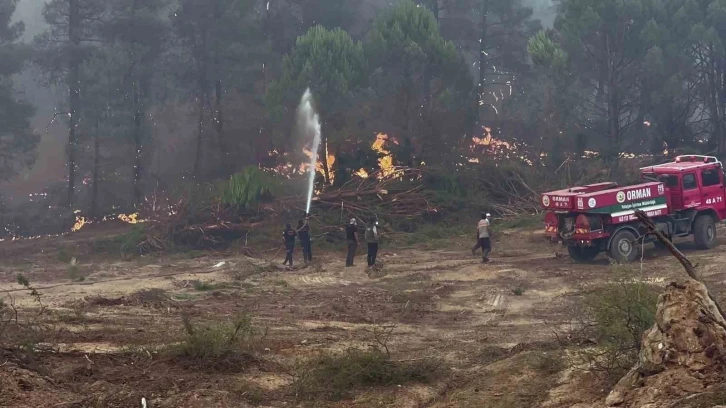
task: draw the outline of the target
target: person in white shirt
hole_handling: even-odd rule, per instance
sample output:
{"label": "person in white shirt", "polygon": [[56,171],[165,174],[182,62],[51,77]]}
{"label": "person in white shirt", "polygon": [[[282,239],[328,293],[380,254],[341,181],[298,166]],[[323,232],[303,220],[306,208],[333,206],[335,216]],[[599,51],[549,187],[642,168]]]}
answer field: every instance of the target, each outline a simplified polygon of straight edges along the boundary
{"label": "person in white shirt", "polygon": [[482,248],[482,262],[489,262],[489,255],[491,251],[491,243],[490,224],[491,214],[487,213],[482,215],[481,219],[477,225],[477,243],[472,249],[472,254],[474,254],[478,248]]}

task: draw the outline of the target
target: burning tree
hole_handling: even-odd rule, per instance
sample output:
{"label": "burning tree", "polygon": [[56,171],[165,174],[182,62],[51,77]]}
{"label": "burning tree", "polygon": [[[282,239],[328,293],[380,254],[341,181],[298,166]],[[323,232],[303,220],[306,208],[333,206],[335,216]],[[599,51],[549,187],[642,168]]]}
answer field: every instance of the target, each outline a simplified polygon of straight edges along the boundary
{"label": "burning tree", "polygon": [[315,26],[298,39],[292,52],[284,57],[282,78],[270,87],[267,100],[274,108],[273,114],[280,118],[284,106],[293,106],[307,86],[311,89],[317,103],[316,110],[320,113],[322,125],[321,159],[326,185],[331,181],[331,170],[327,152],[332,151],[335,156],[340,150],[342,136],[350,130],[346,126],[345,113],[353,102],[353,96],[362,88],[367,70],[361,43],[353,41],[348,33],[340,29],[327,30],[321,26]]}

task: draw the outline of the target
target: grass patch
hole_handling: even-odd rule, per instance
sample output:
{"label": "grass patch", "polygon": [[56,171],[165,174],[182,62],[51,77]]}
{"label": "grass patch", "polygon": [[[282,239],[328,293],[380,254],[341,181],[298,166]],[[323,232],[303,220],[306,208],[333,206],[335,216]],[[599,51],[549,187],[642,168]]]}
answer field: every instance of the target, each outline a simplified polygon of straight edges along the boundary
{"label": "grass patch", "polygon": [[61,247],[58,251],[58,253],[57,258],[59,262],[67,264],[71,262],[76,256],[76,251],[66,247]]}
{"label": "grass patch", "polygon": [[544,375],[553,375],[563,370],[565,366],[561,353],[551,352],[543,352],[541,353],[533,353],[526,356],[526,362],[530,368]]}
{"label": "grass patch", "polygon": [[172,296],[174,300],[181,301],[189,301],[194,300],[198,298],[198,295],[185,293],[177,293],[179,294],[175,294]]}
{"label": "grass patch", "polygon": [[237,286],[230,283],[223,283],[225,282],[217,283],[205,282],[196,280],[192,282],[194,289],[198,291],[212,291],[217,290],[228,289]]}
{"label": "grass patch", "polygon": [[253,349],[253,341],[258,332],[253,326],[251,317],[246,314],[240,314],[230,321],[194,325],[187,315],[182,317],[185,336],[182,342],[169,348],[169,354],[192,365],[206,368],[221,369],[238,369],[246,367],[250,362],[255,361],[252,355]]}
{"label": "grass patch", "polygon": [[522,287],[515,287],[512,291],[513,295],[518,296],[522,296],[525,292],[526,290]]}
{"label": "grass patch", "polygon": [[247,381],[243,381],[237,385],[234,390],[241,397],[247,402],[252,405],[256,406],[261,404],[263,400],[263,390],[257,386]]}
{"label": "grass patch", "polygon": [[129,232],[122,234],[104,238],[100,238],[93,241],[93,246],[92,250],[94,253],[105,254],[117,254],[124,255],[141,254],[140,244],[146,239],[146,230],[144,226],[138,224],[133,226]]}
{"label": "grass patch", "polygon": [[67,275],[70,280],[77,282],[81,282],[85,280],[85,277],[81,270],[81,268],[73,257],[67,268]]}
{"label": "grass patch", "polygon": [[493,221],[491,225],[493,231],[495,232],[513,229],[535,229],[544,226],[543,215],[541,214],[524,214],[516,217]]}
{"label": "grass patch", "polygon": [[611,383],[615,382],[635,364],[640,347],[643,332],[653,326],[659,290],[655,287],[637,280],[639,273],[626,267],[613,267],[614,277],[606,284],[591,291],[585,295],[576,318],[580,323],[581,331],[573,335],[583,339],[594,339],[598,347],[581,350],[576,354],[578,359],[587,363],[589,370]]}
{"label": "grass patch", "polygon": [[413,382],[428,383],[449,372],[442,362],[434,359],[425,359],[410,361],[394,361],[385,352],[378,350],[365,351],[357,349],[350,349],[340,354],[323,354],[301,365],[297,370],[293,385],[295,396],[300,399],[310,399],[323,398],[331,400],[338,400],[352,397],[352,392],[362,387],[385,386],[400,385]]}

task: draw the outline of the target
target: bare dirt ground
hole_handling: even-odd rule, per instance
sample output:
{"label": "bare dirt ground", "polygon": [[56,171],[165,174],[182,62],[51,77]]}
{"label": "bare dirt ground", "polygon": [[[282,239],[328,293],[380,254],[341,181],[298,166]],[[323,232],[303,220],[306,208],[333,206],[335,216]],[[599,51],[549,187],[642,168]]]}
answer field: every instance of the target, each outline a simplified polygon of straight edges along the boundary
{"label": "bare dirt ground", "polygon": [[[379,258],[383,264],[381,277],[369,278],[364,269],[365,253],[358,255],[356,267],[344,268],[344,252],[318,253],[312,266],[291,270],[264,264],[231,251],[143,257],[129,260],[89,253],[95,239],[115,231],[88,230],[67,237],[0,243],[0,290],[8,290],[18,308],[33,307],[33,298],[15,282],[21,272],[42,295],[42,302],[49,307],[48,320],[51,335],[41,345],[52,351],[37,352],[29,365],[0,361],[0,407],[136,407],[144,397],[150,407],[330,406],[335,407],[591,407],[608,393],[598,379],[570,370],[562,360],[561,337],[571,323],[579,297],[588,287],[606,282],[612,270],[605,259],[587,265],[575,264],[558,248],[545,243],[537,232],[509,231],[496,242],[491,264],[482,264],[470,252],[471,242],[462,239],[442,240],[425,247],[392,250],[383,246]],[[428,385],[408,384],[356,389],[353,397],[337,401],[324,399],[300,401],[294,387],[301,361],[325,353],[381,347],[380,332],[393,330],[385,344],[394,360],[407,361],[432,357],[452,368],[446,376]],[[183,340],[182,313],[197,321],[223,321],[243,311],[252,315],[254,326],[265,331],[252,362],[241,367],[201,367],[165,357],[156,350]],[[642,279],[661,285],[682,273],[673,258],[648,246],[642,266]],[[703,253],[682,245],[689,256],[702,267],[702,273],[717,292],[722,292],[726,271],[721,266],[726,257],[722,247]],[[79,263],[73,268],[67,258],[72,255]]]}

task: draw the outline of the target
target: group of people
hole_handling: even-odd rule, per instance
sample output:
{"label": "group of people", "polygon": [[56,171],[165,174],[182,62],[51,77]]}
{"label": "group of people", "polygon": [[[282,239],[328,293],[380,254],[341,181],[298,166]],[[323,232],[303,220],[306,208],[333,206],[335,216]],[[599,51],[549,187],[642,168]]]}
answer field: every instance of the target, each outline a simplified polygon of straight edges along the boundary
{"label": "group of people", "polygon": [[308,263],[312,261],[312,253],[310,232],[309,217],[305,217],[304,221],[299,219],[297,229],[292,228],[291,224],[287,224],[284,232],[283,233],[283,240],[286,251],[286,257],[283,265],[293,266],[293,255],[296,237],[300,241],[304,258],[304,262]]}
{"label": "group of people", "polygon": [[[312,261],[312,255],[309,218],[306,216],[304,220],[299,220],[297,228],[292,228],[291,224],[287,224],[282,236],[286,251],[286,257],[283,265],[293,266],[293,255],[296,239],[301,243],[304,260],[306,264]],[[482,263],[489,262],[489,255],[492,249],[490,226],[491,214],[483,213],[477,225],[476,245],[471,249],[474,256],[477,249],[482,248]],[[364,237],[367,247],[367,261],[368,267],[375,267],[380,237],[378,229],[378,223],[377,219],[372,219],[365,228]],[[346,260],[346,267],[353,267],[357,250],[359,238],[359,230],[356,218],[351,218],[345,229],[348,248]]]}
{"label": "group of people", "polygon": [[[379,247],[379,240],[378,221],[374,219],[369,222],[365,229],[364,238],[367,245],[367,261],[368,267],[374,267],[376,263],[376,260]],[[348,245],[348,251],[346,261],[346,267],[350,267],[354,266],[354,260],[358,245],[358,234],[359,236],[357,221],[355,218],[351,218],[349,223],[346,227],[346,237]]]}
{"label": "group of people", "polygon": [[[286,251],[286,255],[283,265],[293,266],[293,256],[296,239],[299,240],[302,247],[303,257],[306,264],[312,261],[312,253],[310,232],[309,217],[306,216],[304,220],[299,220],[297,228],[293,228],[291,224],[287,224],[283,234],[283,240]],[[369,225],[365,228],[364,238],[366,242],[368,251],[367,258],[368,267],[375,267],[378,250],[379,240],[378,221],[374,219],[370,221]],[[346,267],[350,267],[354,266],[354,259],[356,254],[358,243],[358,227],[356,219],[352,218],[346,228],[346,237],[348,244],[348,251],[346,261]]]}

